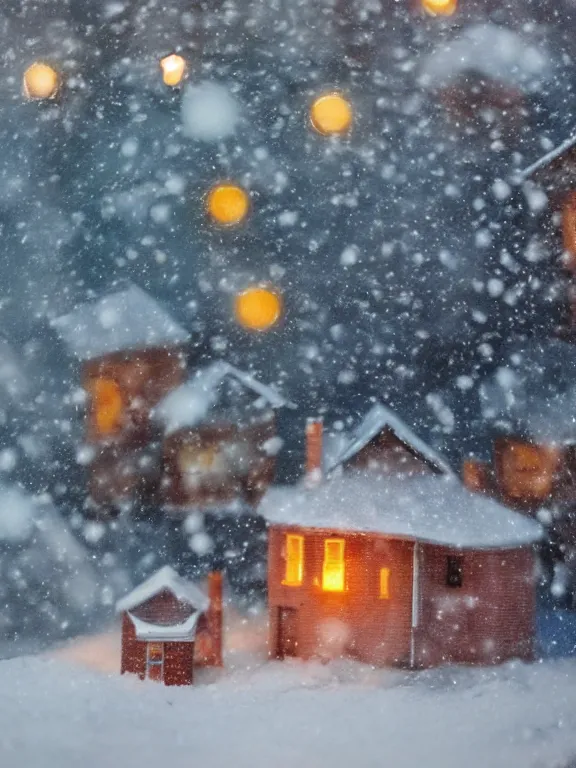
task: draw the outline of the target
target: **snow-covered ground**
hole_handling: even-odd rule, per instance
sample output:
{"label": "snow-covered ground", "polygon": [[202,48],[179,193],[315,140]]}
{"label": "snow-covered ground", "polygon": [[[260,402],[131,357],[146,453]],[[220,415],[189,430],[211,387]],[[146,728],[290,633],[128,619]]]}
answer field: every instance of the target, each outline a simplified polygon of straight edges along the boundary
{"label": "snow-covered ground", "polygon": [[494,669],[443,669],[414,674],[399,671],[377,670],[351,662],[329,664],[265,661],[263,623],[256,620],[235,625],[228,634],[227,668],[223,673],[199,674],[196,686],[186,689],[170,689],[118,675],[119,639],[116,631],[102,637],[82,639],[49,657],[29,657],[0,662],[0,724],[0,765],[4,768],[115,768],[122,765],[137,768],[190,768],[195,765],[217,768],[365,767],[423,768],[557,768],[567,765],[576,754],[576,663],[571,660],[548,661],[534,665],[513,664]]}

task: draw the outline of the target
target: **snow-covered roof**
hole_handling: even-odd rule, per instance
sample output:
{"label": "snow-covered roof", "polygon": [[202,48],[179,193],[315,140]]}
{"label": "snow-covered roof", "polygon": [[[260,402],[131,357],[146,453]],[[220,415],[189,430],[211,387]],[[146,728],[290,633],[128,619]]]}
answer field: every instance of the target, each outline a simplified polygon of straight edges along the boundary
{"label": "snow-covered roof", "polygon": [[139,640],[154,641],[192,642],[195,638],[198,621],[201,614],[199,611],[195,611],[185,622],[173,625],[162,625],[150,623],[138,618],[128,611],[128,615],[135,629],[136,636]]}
{"label": "snow-covered roof", "polygon": [[452,475],[453,471],[447,461],[437,452],[416,435],[404,421],[388,407],[378,403],[372,407],[341,448],[338,454],[332,457],[326,468],[328,472],[347,462],[366,446],[370,441],[386,428],[390,429],[400,441],[410,447],[432,465],[445,474]]}
{"label": "snow-covered roof", "polygon": [[426,58],[421,70],[423,83],[434,87],[441,87],[451,82],[467,71],[475,71],[488,78],[516,87],[522,88],[547,75],[550,70],[550,62],[540,48],[515,31],[492,23],[483,23],[466,27],[460,35],[440,46]]}
{"label": "snow-covered roof", "polygon": [[218,361],[199,371],[188,381],[168,394],[154,410],[154,417],[163,424],[167,434],[186,428],[191,428],[202,422],[213,407],[217,404],[219,397],[219,389],[227,378],[231,378],[256,395],[256,402],[260,401],[263,408],[295,407],[272,387],[261,383],[249,374],[223,361]]}
{"label": "snow-covered roof", "polygon": [[121,613],[132,610],[147,602],[154,597],[164,591],[169,591],[179,600],[186,603],[200,612],[204,612],[208,609],[210,601],[206,594],[194,584],[184,579],[170,566],[165,566],[116,603],[116,612]]}
{"label": "snow-covered roof", "polygon": [[334,530],[346,530],[378,533],[459,548],[496,549],[514,547],[531,543],[539,539],[543,532],[535,521],[508,509],[486,496],[469,492],[456,478],[444,476],[422,476],[410,478],[392,478],[366,472],[337,477],[313,488],[287,487],[273,487],[264,495],[258,510],[269,523]]}
{"label": "snow-covered roof", "polygon": [[131,285],[125,289],[108,295],[93,303],[84,304],[69,314],[56,319],[51,323],[74,355],[83,360],[93,359],[117,352],[185,344],[189,339],[189,333],[177,323],[163,307],[144,291],[135,285]]}

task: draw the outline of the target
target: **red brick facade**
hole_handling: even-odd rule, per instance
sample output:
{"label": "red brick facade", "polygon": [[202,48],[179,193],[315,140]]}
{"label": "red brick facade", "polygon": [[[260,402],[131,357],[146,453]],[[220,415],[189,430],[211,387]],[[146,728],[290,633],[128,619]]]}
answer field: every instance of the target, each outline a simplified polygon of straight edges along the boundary
{"label": "red brick facade", "polygon": [[[375,534],[369,534],[272,525],[269,532],[269,568],[270,654],[275,657],[295,655],[303,658],[349,656],[378,666],[427,667],[449,662],[493,664],[515,657],[530,659],[533,651],[534,615],[533,553],[531,547],[508,550],[462,551]],[[322,587],[324,541],[328,538],[344,539],[345,545],[345,582],[343,592],[323,592]],[[288,533],[303,536],[302,585],[289,586],[282,583],[286,572],[286,537]],[[456,569],[461,568],[461,586],[447,586],[448,557]],[[381,569],[387,569],[388,581],[382,595]]]}

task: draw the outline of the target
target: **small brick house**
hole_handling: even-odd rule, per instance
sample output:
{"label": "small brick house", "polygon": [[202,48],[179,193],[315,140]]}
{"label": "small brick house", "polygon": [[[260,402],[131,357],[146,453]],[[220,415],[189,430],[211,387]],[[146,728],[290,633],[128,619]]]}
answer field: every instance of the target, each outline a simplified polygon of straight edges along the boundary
{"label": "small brick house", "polygon": [[93,302],[81,305],[71,313],[53,321],[53,326],[81,367],[81,384],[87,395],[84,442],[92,449],[93,457],[88,467],[89,496],[95,507],[103,511],[130,499],[151,494],[158,479],[154,473],[154,464],[148,455],[150,442],[154,437],[150,415],[153,408],[166,394],[184,381],[186,374],[186,347],[190,336],[158,302],[137,286],[129,284]]}
{"label": "small brick house", "polygon": [[208,583],[208,594],[199,589],[196,585],[183,579],[170,566],[165,566],[117,603],[116,610],[122,617],[122,640],[121,673],[132,673],[142,678],[162,682],[167,686],[192,684],[194,666],[222,666],[222,578],[220,573],[209,574]]}
{"label": "small brick house", "polygon": [[283,406],[293,407],[275,389],[259,382],[252,376],[223,361],[218,361],[196,372],[190,380],[168,394],[158,405],[154,412],[154,418],[163,431],[163,466],[160,494],[165,510],[173,516],[187,515],[190,509],[223,508],[238,501],[249,506],[255,505],[273,480],[277,453],[281,443],[276,433],[275,411]]}
{"label": "small brick house", "polygon": [[259,508],[269,524],[268,598],[269,604],[269,649],[272,657],[332,658],[346,655],[374,665],[420,668],[446,663],[493,664],[513,658],[532,659],[535,630],[534,543],[542,533],[537,523],[502,507],[492,499],[466,491],[455,478],[431,476],[393,477],[365,471],[344,475],[309,488],[270,488]]}

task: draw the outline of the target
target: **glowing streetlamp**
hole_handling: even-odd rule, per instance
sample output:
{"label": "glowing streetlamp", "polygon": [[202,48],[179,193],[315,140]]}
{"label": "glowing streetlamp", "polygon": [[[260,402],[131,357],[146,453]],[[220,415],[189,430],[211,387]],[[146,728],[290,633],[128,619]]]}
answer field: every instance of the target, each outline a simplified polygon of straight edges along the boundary
{"label": "glowing streetlamp", "polygon": [[52,99],[57,95],[60,85],[60,77],[56,70],[47,64],[40,62],[34,62],[25,72],[23,78],[23,88],[24,94],[28,99],[41,100]]}
{"label": "glowing streetlamp", "polygon": [[353,115],[351,105],[344,97],[337,93],[330,93],[317,98],[312,105],[310,112],[311,123],[315,130],[324,135],[338,134],[342,134],[348,131],[352,123]]}
{"label": "glowing streetlamp", "polygon": [[434,16],[451,16],[457,11],[458,0],[422,0],[422,6],[425,12]]}
{"label": "glowing streetlamp", "polygon": [[184,79],[187,73],[187,64],[185,59],[181,56],[177,54],[170,54],[160,60],[160,65],[162,72],[162,76],[164,84],[171,87],[177,87]]}
{"label": "glowing streetlamp", "polygon": [[234,311],[237,322],[246,329],[256,331],[266,331],[275,325],[281,317],[283,304],[280,294],[273,289],[262,286],[252,286],[237,294],[235,298]]}
{"label": "glowing streetlamp", "polygon": [[248,194],[243,188],[234,184],[218,184],[209,192],[206,203],[207,210],[211,218],[220,225],[229,226],[237,225],[245,219],[249,212],[250,202]]}

